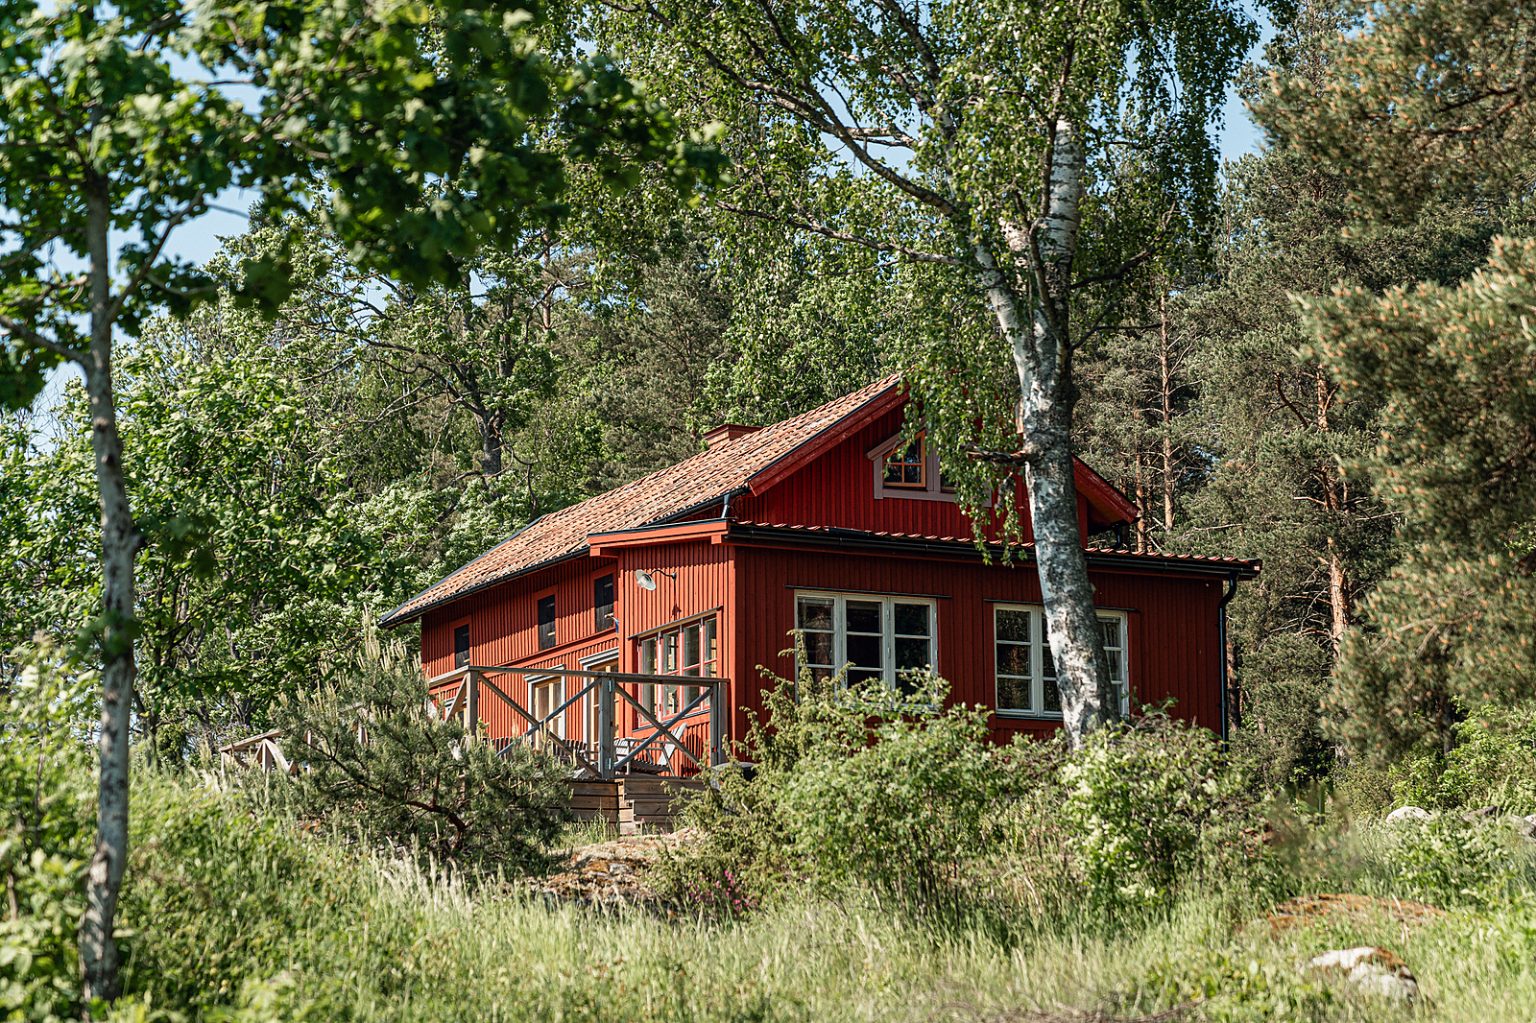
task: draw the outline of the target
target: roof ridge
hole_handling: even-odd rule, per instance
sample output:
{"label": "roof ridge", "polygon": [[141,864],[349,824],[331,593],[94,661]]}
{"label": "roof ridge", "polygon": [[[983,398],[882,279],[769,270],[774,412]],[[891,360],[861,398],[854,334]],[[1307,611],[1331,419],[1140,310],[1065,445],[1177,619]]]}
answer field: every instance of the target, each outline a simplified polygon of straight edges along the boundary
{"label": "roof ridge", "polygon": [[856,390],[742,436],[720,441],[676,462],[535,519],[492,548],[401,603],[382,619],[380,624],[393,625],[416,616],[433,607],[583,551],[592,533],[628,529],[671,521],[739,491],[765,471],[782,464],[815,439],[864,408],[902,379],[899,374],[888,374]]}

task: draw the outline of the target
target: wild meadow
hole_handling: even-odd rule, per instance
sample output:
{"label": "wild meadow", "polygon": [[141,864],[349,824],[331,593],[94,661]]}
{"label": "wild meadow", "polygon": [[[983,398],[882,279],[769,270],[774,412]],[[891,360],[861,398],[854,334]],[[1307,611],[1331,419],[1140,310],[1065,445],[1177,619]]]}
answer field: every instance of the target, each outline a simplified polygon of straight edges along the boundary
{"label": "wild meadow", "polygon": [[[1250,773],[1202,731],[1154,717],[1070,751],[1063,742],[992,748],[977,740],[986,716],[960,707],[936,712],[932,694],[838,691],[776,700],[776,728],[759,736],[764,755],[750,780],[732,772],[686,812],[686,828],[623,905],[554,900],[529,884],[576,845],[613,837],[590,823],[541,832],[542,867],[489,838],[455,861],[428,840],[441,823],[384,813],[392,798],[254,772],[143,766],[133,801],[133,852],[122,902],[125,996],[101,1013],[118,1020],[721,1020],[1487,1020],[1525,1020],[1536,985],[1536,846],[1511,817],[1462,814],[1492,789],[1468,789],[1469,767],[1523,754],[1523,744],[1469,743],[1434,771],[1359,779],[1356,791],[1290,803],[1260,795]],[[81,907],[76,873],[89,845],[89,778],[77,745],[38,731],[0,756],[7,792],[24,814],[6,833],[0,863],[15,912],[0,923],[0,1007],[11,1020],[72,1019],[79,1013],[73,928]],[[1389,949],[1411,969],[1419,994],[1411,1003],[1306,965],[1321,952],[1367,945]],[[1428,820],[1384,823],[1370,793],[1391,801],[1409,790],[1435,814]],[[1536,792],[1536,771],[1499,778],[1509,814]],[[538,779],[533,764],[507,762],[486,788]],[[530,831],[527,821],[506,815],[477,818],[477,829]],[[1348,894],[1348,908],[1316,911],[1291,899]],[[400,717],[463,739],[455,723],[428,722],[403,705]]]}

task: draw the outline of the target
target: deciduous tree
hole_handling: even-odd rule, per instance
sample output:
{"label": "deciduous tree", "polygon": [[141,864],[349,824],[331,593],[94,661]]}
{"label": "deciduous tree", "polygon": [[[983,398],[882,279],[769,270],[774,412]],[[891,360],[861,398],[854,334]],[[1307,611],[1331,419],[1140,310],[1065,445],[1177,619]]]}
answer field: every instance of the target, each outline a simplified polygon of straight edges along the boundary
{"label": "deciduous tree", "polygon": [[[771,0],[734,0],[724,4],[677,0],[614,1],[595,36],[615,43],[672,106],[728,125],[739,183],[718,204],[739,215],[874,251],[909,280],[928,305],[967,315],[972,326],[957,333],[965,344],[984,338],[979,322],[990,319],[989,349],[1002,355],[1013,375],[1009,438],[978,444],[1027,481],[1035,550],[1068,730],[1078,739],[1117,711],[1098,634],[1076,515],[1070,435],[1075,401],[1074,351],[1094,329],[1103,292],[1147,259],[1174,217],[1198,220],[1213,193],[1215,162],[1207,131],[1219,108],[1228,79],[1252,38],[1252,25],[1237,5],[1220,2],[1034,4],[905,0],[787,4]],[[998,423],[996,406],[977,416],[975,405],[992,396],[998,362],[969,354],[968,369],[917,374],[918,392],[931,419],[954,412],[930,437],[977,439],[972,423]],[[1118,158],[1125,147],[1147,154],[1141,162]]]}
{"label": "deciduous tree", "polygon": [[[531,12],[496,3],[399,4],[250,2],[174,5],[137,0],[38,5],[22,1],[0,4],[0,56],[7,72],[0,107],[0,392],[8,405],[24,405],[37,394],[50,367],[71,363],[84,375],[101,512],[102,612],[95,626],[102,669],[100,833],[89,872],[80,946],[87,1001],[111,998],[117,991],[117,951],[111,932],[127,843],[128,729],[134,683],[134,560],[143,540],[125,485],[113,376],[113,348],[119,334],[133,335],[155,310],[183,308],[209,291],[206,279],[168,253],[172,233],[210,208],[231,186],[258,189],[272,212],[296,208],[326,190],[329,227],[361,258],[384,261],[405,279],[424,282],[450,276],[483,244],[509,244],[529,222],[557,217],[566,151],[601,164],[619,178],[628,157],[668,158],[681,170],[691,156],[629,82],[604,63],[556,67],[539,52]],[[243,289],[253,299],[273,305],[287,290],[280,258],[249,263]]]}

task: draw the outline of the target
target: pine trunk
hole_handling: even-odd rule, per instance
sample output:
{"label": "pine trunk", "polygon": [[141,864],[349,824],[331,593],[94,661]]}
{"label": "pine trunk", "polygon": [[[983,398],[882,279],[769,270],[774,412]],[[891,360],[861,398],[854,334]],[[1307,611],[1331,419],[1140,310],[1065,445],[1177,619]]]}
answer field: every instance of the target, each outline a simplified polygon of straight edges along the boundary
{"label": "pine trunk", "polygon": [[134,562],[142,540],[130,509],[123,472],[122,446],[116,423],[112,370],[112,321],[108,243],[109,208],[105,181],[92,180],[87,187],[91,301],[91,341],[84,369],[100,508],[103,586],[99,640],[102,662],[99,734],[98,835],[86,878],[86,909],[79,931],[79,951],[87,1016],[94,1001],[114,999],[119,992],[119,960],[114,934],[114,919],[128,850],[129,732],[135,673],[133,642]]}
{"label": "pine trunk", "polygon": [[1161,411],[1161,436],[1163,523],[1165,537],[1173,532],[1174,526],[1175,471],[1172,432],[1173,408],[1173,379],[1165,294],[1159,294],[1160,337],[1159,356]]}

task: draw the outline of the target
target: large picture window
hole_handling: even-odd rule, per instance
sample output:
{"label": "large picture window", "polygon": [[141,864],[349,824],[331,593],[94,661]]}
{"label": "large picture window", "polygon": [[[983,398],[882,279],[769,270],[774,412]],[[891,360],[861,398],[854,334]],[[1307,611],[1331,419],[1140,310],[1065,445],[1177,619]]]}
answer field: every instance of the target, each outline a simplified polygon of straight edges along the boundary
{"label": "large picture window", "polygon": [[820,678],[829,678],[846,667],[849,682],[877,680],[891,686],[902,685],[908,672],[931,669],[936,662],[934,603],[927,599],[891,596],[803,592],[796,594],[796,625],[803,662],[799,665]]}
{"label": "large picture window", "polygon": [[[1043,609],[1037,606],[1019,605],[998,605],[994,610],[996,709],[1000,714],[1018,716],[1061,717],[1062,710],[1056,672],[1047,640]],[[1112,680],[1118,690],[1122,713],[1128,712],[1126,617],[1122,612],[1099,611],[1098,622]]]}
{"label": "large picture window", "polygon": [[[718,651],[716,618],[711,615],[660,630],[639,640],[640,673],[688,677],[718,677]],[[646,685],[641,692],[641,702],[651,713],[673,714],[694,700],[703,689],[697,686],[662,686]]]}

